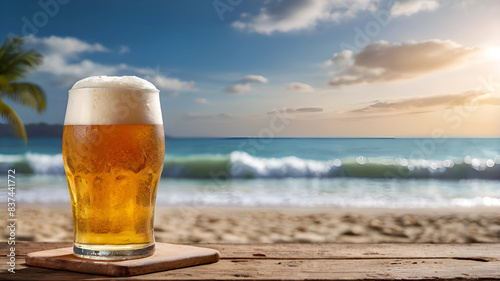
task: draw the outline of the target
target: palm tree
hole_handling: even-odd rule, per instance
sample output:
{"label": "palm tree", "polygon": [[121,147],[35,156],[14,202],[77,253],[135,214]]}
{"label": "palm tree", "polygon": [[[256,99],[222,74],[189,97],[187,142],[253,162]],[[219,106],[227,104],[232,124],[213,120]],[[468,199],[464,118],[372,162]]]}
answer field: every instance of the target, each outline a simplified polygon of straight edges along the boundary
{"label": "palm tree", "polygon": [[46,108],[46,97],[44,91],[36,84],[25,82],[19,82],[19,80],[24,78],[28,71],[37,68],[42,62],[42,55],[33,49],[27,50],[23,49],[24,42],[20,37],[12,38],[7,37],[0,49],[0,115],[7,124],[11,125],[16,135],[20,136],[27,144],[27,134],[23,122],[19,116],[9,105],[4,102],[4,98],[31,108],[40,113],[44,112]]}

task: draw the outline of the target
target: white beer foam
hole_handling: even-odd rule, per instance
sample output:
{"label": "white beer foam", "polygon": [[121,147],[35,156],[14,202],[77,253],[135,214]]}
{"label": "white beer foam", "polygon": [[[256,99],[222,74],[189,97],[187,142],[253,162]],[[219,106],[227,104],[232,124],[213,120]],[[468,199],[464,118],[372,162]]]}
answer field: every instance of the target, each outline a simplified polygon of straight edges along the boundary
{"label": "white beer foam", "polygon": [[65,119],[65,125],[105,125],[163,124],[159,95],[159,90],[151,83],[143,79],[133,76],[114,77],[112,76],[93,76],[78,81],[69,92],[68,104]]}

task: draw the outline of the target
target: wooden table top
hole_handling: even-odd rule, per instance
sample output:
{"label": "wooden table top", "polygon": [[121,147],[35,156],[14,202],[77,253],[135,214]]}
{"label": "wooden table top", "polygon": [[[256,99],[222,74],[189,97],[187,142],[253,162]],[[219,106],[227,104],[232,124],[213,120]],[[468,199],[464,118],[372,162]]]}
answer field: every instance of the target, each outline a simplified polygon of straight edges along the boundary
{"label": "wooden table top", "polygon": [[26,266],[25,257],[30,252],[66,247],[70,247],[72,243],[34,242],[16,242],[16,263],[15,274],[8,272],[7,256],[10,246],[5,242],[0,242],[1,255],[0,260],[0,280],[360,280],[431,280],[500,279],[500,244],[197,244],[195,245],[219,250],[222,258],[218,263],[129,277],[112,277],[55,270]]}

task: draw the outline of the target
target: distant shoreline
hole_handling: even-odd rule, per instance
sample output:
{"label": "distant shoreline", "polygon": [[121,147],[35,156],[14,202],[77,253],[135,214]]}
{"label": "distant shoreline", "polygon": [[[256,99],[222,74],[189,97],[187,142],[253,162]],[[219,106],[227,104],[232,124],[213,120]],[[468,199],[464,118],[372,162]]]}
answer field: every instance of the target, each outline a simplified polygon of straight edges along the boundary
{"label": "distant shoreline", "polygon": [[[25,124],[26,131],[29,138],[51,138],[49,137],[58,138],[62,138],[63,126],[64,125],[60,124],[35,123],[34,123],[32,124]],[[6,124],[0,124],[0,138],[17,138],[10,126]]]}
{"label": "distant shoreline", "polygon": [[[26,131],[29,138],[62,138],[64,124],[49,124],[41,122],[42,123],[37,123],[25,124]],[[18,138],[14,133],[10,126],[6,124],[0,124],[0,139],[5,138],[3,139]],[[172,138],[169,136],[165,136],[165,138]]]}
{"label": "distant shoreline", "polygon": [[[64,124],[49,124],[42,122],[38,123],[24,124],[27,132],[28,138],[62,138]],[[270,139],[348,139],[384,139],[388,140],[397,139],[418,139],[433,138],[429,136],[381,136],[379,137],[275,137]],[[269,138],[265,138],[246,136],[225,136],[217,137],[195,136],[175,137],[167,135],[166,134],[165,139],[243,139],[267,139]],[[6,124],[0,124],[0,139],[18,138],[14,133],[10,126]],[[446,139],[476,138],[491,139],[498,139],[500,136],[496,137],[492,136],[450,136]]]}

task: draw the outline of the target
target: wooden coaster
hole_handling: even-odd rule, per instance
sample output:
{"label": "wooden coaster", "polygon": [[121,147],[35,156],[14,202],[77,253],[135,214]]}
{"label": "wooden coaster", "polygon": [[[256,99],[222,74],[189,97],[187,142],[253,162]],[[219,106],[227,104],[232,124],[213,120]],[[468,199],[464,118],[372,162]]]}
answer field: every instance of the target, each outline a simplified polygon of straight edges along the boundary
{"label": "wooden coaster", "polygon": [[130,276],[154,272],[174,269],[216,262],[219,260],[220,256],[218,250],[191,246],[162,243],[155,243],[155,252],[152,256],[144,258],[130,260],[112,261],[92,260],[79,258],[73,255],[73,249],[72,247],[28,253],[26,260],[26,264],[32,266],[71,271],[112,276]]}

